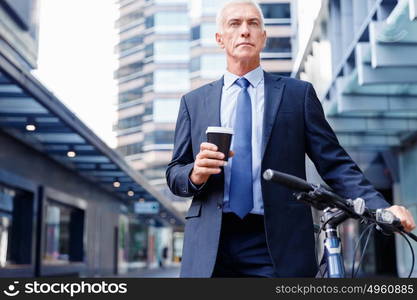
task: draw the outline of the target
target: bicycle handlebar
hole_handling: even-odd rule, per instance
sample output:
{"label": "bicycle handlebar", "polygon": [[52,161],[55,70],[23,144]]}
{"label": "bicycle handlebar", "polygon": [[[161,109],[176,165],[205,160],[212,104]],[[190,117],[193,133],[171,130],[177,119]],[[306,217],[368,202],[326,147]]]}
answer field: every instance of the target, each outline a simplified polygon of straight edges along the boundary
{"label": "bicycle handlebar", "polygon": [[352,200],[347,200],[341,197],[329,190],[319,185],[312,184],[300,178],[295,176],[270,169],[267,169],[263,174],[263,178],[268,181],[272,181],[278,183],[287,187],[287,188],[299,191],[306,193],[310,193],[310,199],[309,204],[322,211],[326,207],[336,207],[341,209],[347,213],[351,217],[357,218],[357,215],[362,215],[363,211],[355,211],[356,206],[354,205]]}
{"label": "bicycle handlebar", "polygon": [[270,169],[267,169],[263,174],[263,178],[268,181],[272,181],[285,186],[290,189],[296,190],[300,192],[305,196],[303,199],[308,198],[308,201],[303,201],[320,210],[322,210],[326,207],[334,207],[342,210],[347,213],[349,217],[365,219],[369,222],[374,223],[384,230],[390,232],[403,232],[417,242],[417,236],[409,232],[406,232],[401,224],[400,220],[391,212],[385,209],[381,209],[373,210],[365,208],[363,199],[359,198],[354,200],[349,199],[345,199],[323,187],[323,186],[312,184],[298,177]]}
{"label": "bicycle handlebar", "polygon": [[294,189],[299,191],[308,192],[314,190],[314,185],[309,183],[306,181],[298,177],[288,174],[277,171],[271,169],[267,169],[263,174],[264,179],[270,181],[274,181],[283,185],[291,189]]}

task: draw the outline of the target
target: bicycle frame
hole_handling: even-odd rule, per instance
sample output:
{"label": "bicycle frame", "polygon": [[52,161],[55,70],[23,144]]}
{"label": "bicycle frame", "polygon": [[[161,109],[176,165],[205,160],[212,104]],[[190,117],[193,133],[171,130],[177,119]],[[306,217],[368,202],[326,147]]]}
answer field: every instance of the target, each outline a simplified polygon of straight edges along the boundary
{"label": "bicycle frame", "polygon": [[348,217],[343,211],[339,210],[333,210],[329,208],[325,208],[321,221],[325,226],[325,235],[326,235],[324,243],[324,257],[327,264],[327,270],[329,278],[345,278],[345,272],[343,258],[341,250],[341,241],[338,234],[337,226],[347,219]]}

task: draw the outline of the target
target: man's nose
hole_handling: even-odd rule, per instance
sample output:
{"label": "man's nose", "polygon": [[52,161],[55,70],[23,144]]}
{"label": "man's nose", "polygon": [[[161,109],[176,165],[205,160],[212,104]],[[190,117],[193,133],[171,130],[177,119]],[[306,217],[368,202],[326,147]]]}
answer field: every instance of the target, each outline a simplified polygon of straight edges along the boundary
{"label": "man's nose", "polygon": [[245,22],[243,24],[242,22],[241,31],[241,37],[249,37],[250,34],[249,27]]}

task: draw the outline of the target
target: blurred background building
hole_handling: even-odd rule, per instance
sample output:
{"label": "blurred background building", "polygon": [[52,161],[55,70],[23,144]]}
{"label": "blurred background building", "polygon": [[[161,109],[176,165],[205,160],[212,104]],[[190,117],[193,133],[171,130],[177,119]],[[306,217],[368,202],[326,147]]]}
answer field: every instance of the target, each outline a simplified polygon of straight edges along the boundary
{"label": "blurred background building", "polygon": [[[118,120],[116,125],[118,152],[125,156],[132,166],[147,178],[159,190],[169,195],[166,185],[165,174],[166,166],[171,158],[175,125],[178,111],[180,96],[190,90],[189,70],[188,66],[189,58],[190,30],[188,12],[188,0],[177,0],[173,1],[161,0],[148,1],[142,0],[119,1],[120,17],[116,24],[119,30],[120,43],[115,47],[119,57],[119,68],[116,73],[119,85],[118,108]],[[174,202],[183,211],[187,208],[180,202]]]}
{"label": "blurred background building", "polygon": [[[417,219],[417,185],[415,184],[417,176],[417,54],[417,1],[413,0],[323,0],[305,47],[299,50],[295,63],[292,76],[312,82],[322,103],[328,120],[337,135],[340,142],[364,172],[366,176],[391,204],[405,205]],[[399,236],[388,238],[376,233],[366,254],[362,272],[367,275],[395,275],[406,276],[410,272],[412,257],[408,244]],[[346,256],[346,265],[350,270],[353,254],[353,248],[359,233],[362,229],[357,222],[350,222],[343,227],[344,249]],[[317,182],[321,180],[310,162],[309,179]]]}
{"label": "blurred background building", "polygon": [[[198,0],[190,2],[191,34],[190,55],[191,57],[189,66],[190,72],[191,88],[193,89],[218,79],[223,75],[226,68],[226,60],[223,49],[218,46],[214,38],[217,30],[216,19],[217,12],[223,4],[228,1],[222,0]],[[259,1],[260,6],[264,15],[267,34],[268,38],[264,49],[261,55],[262,62],[262,66],[266,71],[285,76],[289,76],[292,70],[292,38],[295,36],[292,25],[291,0],[285,1]]]}
{"label": "blurred background building", "polygon": [[1,0],[0,5],[0,253],[0,276],[110,276],[126,273],[140,267],[153,267],[180,260],[181,255],[183,215],[176,211],[169,200],[151,186],[145,178],[127,164],[124,159],[101,140],[32,75],[31,71],[37,66],[38,46],[38,0]]}

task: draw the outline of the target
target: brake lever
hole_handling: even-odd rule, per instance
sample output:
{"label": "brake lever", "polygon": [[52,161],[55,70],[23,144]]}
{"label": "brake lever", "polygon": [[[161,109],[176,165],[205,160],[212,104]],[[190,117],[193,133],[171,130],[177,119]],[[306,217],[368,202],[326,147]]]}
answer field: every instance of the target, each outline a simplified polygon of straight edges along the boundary
{"label": "brake lever", "polygon": [[399,232],[403,233],[407,235],[415,241],[417,242],[417,236],[410,232],[406,232],[403,225],[401,223],[400,219],[395,216],[392,212],[385,209],[377,209],[375,213],[375,219],[378,227],[381,228],[382,232],[387,233],[388,230],[391,235],[394,232]]}

